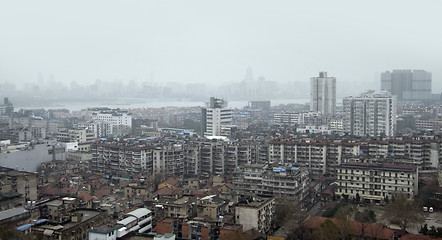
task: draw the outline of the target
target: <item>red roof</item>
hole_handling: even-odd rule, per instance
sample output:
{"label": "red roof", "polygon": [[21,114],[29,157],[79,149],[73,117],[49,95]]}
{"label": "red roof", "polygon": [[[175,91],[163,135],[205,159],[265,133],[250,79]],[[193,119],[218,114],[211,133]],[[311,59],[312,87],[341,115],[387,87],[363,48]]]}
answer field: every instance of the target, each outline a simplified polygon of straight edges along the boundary
{"label": "red roof", "polygon": [[58,195],[59,193],[59,189],[54,187],[46,187],[40,190],[40,195]]}
{"label": "red roof", "polygon": [[78,197],[83,199],[83,201],[87,202],[93,200],[93,197],[88,194],[84,192],[79,193],[77,195]]}
{"label": "red roof", "polygon": [[110,195],[111,189],[108,187],[104,187],[102,188],[98,189],[100,190],[95,191],[93,195],[97,197],[99,199],[104,198],[102,197],[108,196]]}
{"label": "red roof", "polygon": [[66,187],[62,189],[61,192],[61,193],[66,194],[73,194],[77,192],[77,188],[72,188]]}
{"label": "red roof", "polygon": [[437,240],[437,239],[441,240],[442,238],[433,238],[429,236],[414,234],[410,234],[412,233],[405,235],[400,238],[402,240]]}
{"label": "red roof", "polygon": [[169,178],[163,182],[161,183],[167,183],[173,186],[174,186],[178,185],[179,181],[177,178],[171,177]]}
{"label": "red roof", "polygon": [[327,188],[321,192],[323,193],[321,194],[333,196],[334,194],[334,193],[330,188]]}
{"label": "red roof", "polygon": [[101,177],[97,175],[92,175],[90,176],[86,179],[91,180],[100,179]]}
{"label": "red roof", "polygon": [[155,193],[155,194],[162,195],[172,195],[174,191],[173,189],[166,187],[162,187],[164,188],[158,189]]}
{"label": "red roof", "polygon": [[121,187],[125,187],[129,185],[130,181],[125,180],[121,180],[119,183],[120,188]]}
{"label": "red roof", "polygon": [[191,190],[190,195],[195,196],[203,197],[206,196],[205,192],[201,191],[192,191]]}
{"label": "red roof", "polygon": [[[364,223],[353,221],[351,223],[354,231],[351,235],[358,236],[363,236],[371,238],[377,237],[375,238],[379,239],[392,239],[394,235],[394,230],[381,226],[383,225],[368,223]],[[333,218],[328,218],[316,216],[310,216],[302,225],[303,228],[316,229],[320,227],[323,222],[328,219],[332,221],[336,226],[341,226],[341,220]]]}
{"label": "red roof", "polygon": [[233,184],[229,183],[227,183],[224,185],[230,189],[234,189],[234,188]]}

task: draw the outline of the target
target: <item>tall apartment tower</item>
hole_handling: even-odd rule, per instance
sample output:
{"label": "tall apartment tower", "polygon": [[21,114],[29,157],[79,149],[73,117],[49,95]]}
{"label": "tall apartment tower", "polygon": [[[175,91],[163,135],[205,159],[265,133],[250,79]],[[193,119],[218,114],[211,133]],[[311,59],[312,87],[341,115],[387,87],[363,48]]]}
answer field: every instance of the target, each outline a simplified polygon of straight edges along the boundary
{"label": "tall apartment tower", "polygon": [[327,72],[320,72],[318,77],[312,77],[310,83],[311,90],[310,97],[310,111],[315,112],[320,112],[324,114],[334,114],[336,106],[336,77],[327,77]]}
{"label": "tall apartment tower", "polygon": [[343,100],[343,107],[344,115],[343,124],[344,132],[357,136],[392,136],[395,134],[396,122],[396,98],[387,92],[382,92],[379,94],[374,94],[374,91],[368,91],[359,97],[348,97]]}
{"label": "tall apartment tower", "polygon": [[232,120],[232,110],[227,107],[227,102],[222,99],[211,97],[210,101],[207,105],[207,107],[202,109],[202,120],[203,132],[204,136],[229,136],[231,128]]}
{"label": "tall apartment tower", "polygon": [[427,100],[431,99],[431,93],[432,77],[431,73],[423,70],[393,70],[392,72],[388,71],[381,74],[381,90],[390,92],[393,95],[395,95],[398,101],[418,101]]}

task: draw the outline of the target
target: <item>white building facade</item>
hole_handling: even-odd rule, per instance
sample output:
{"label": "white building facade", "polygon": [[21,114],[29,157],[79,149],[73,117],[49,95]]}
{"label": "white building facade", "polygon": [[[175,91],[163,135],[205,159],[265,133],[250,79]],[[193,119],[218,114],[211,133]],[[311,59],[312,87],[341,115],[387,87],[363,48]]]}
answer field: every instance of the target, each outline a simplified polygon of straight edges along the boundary
{"label": "white building facade", "polygon": [[253,202],[245,203],[240,203],[235,207],[236,223],[243,225],[243,231],[254,229],[261,233],[267,233],[271,229],[271,225],[274,217],[275,209],[275,198],[259,198],[255,197]]}
{"label": "white building facade", "polygon": [[123,226],[123,227],[118,229],[117,237],[120,238],[128,234],[133,232],[140,233],[147,233],[151,232],[152,228],[152,213],[149,209],[145,208],[139,208],[126,214],[124,219],[121,220],[116,223],[119,224]]}
{"label": "white building facade", "polygon": [[219,99],[211,97],[207,108],[202,108],[203,132],[204,136],[226,136],[226,137],[230,135],[230,131],[232,124],[232,110],[227,107],[227,103],[223,99]]}
{"label": "white building facade", "polygon": [[391,200],[394,195],[399,194],[404,194],[410,197],[412,197],[418,194],[418,168],[412,165],[398,164],[357,163],[357,161],[340,165],[337,169],[338,179],[337,178],[338,188],[335,193],[339,195],[345,194],[352,198],[358,194],[361,199],[382,200],[387,197]]}
{"label": "white building facade", "polygon": [[374,91],[369,91],[358,97],[348,97],[343,100],[343,112],[344,110],[343,126],[344,132],[356,136],[370,136],[374,137],[379,136],[394,136],[395,132],[397,119],[396,118],[396,98],[387,92],[383,92],[379,94],[374,94]]}
{"label": "white building facade", "polygon": [[100,122],[107,123],[99,127],[104,128],[100,130],[101,134],[105,136],[116,135],[121,135],[129,131],[132,127],[132,114],[122,111],[111,109],[106,109],[104,110],[96,111],[92,113],[92,119],[96,122]]}

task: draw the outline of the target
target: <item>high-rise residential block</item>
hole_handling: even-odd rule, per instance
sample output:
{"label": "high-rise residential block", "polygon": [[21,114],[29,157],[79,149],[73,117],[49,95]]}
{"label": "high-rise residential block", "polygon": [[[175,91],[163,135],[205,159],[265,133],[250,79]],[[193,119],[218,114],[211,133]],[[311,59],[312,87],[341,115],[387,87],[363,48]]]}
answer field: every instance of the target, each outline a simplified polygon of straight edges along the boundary
{"label": "high-rise residential block", "polygon": [[334,114],[336,106],[336,77],[327,77],[327,72],[320,72],[318,77],[312,77],[310,83],[311,90],[310,97],[310,111],[315,112],[320,112],[324,114]]}
{"label": "high-rise residential block", "polygon": [[344,132],[356,136],[392,136],[395,134],[396,122],[396,98],[387,92],[383,92],[379,94],[375,94],[374,91],[367,91],[367,92],[358,97],[348,97],[343,100],[343,107],[344,115],[343,124]]}
{"label": "high-rise residential block", "polygon": [[113,135],[118,136],[126,134],[131,131],[132,125],[132,115],[128,112],[117,109],[102,108],[100,109],[91,109],[95,112],[92,113],[92,119],[96,122],[107,123],[104,125],[107,129],[100,130],[104,133],[104,136],[108,136]]}
{"label": "high-rise residential block", "polygon": [[211,97],[207,107],[202,109],[202,120],[203,132],[204,136],[230,136],[230,129],[232,122],[232,110],[227,107],[227,102],[222,99]]}
{"label": "high-rise residential block", "polygon": [[389,92],[393,95],[395,95],[398,101],[418,101],[427,100],[431,99],[431,94],[432,77],[431,73],[423,70],[393,70],[392,72],[388,71],[381,74],[381,89]]}

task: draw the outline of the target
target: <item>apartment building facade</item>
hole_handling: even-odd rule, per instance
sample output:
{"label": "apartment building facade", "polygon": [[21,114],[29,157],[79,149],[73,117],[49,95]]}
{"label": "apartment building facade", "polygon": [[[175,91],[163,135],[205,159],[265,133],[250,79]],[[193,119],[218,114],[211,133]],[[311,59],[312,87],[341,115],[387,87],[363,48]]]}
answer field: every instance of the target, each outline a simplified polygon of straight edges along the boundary
{"label": "apartment building facade", "polygon": [[97,109],[93,112],[91,117],[95,122],[102,123],[106,123],[108,124],[103,124],[96,127],[103,127],[106,129],[101,129],[101,134],[106,136],[115,135],[117,136],[122,135],[130,131],[132,127],[132,115],[125,111],[121,111],[118,109],[110,109],[105,108],[101,109]]}
{"label": "apartment building facade", "polygon": [[358,144],[350,142],[335,142],[326,140],[318,141],[311,139],[291,139],[293,140],[281,141],[273,141],[269,142],[269,161],[278,163],[283,165],[286,164],[297,165],[306,168],[311,174],[330,174],[331,176],[335,176],[335,167],[342,163],[344,156],[354,156],[360,154],[360,149]]}
{"label": "apartment building facade", "polygon": [[267,233],[271,228],[274,217],[275,209],[275,198],[262,198],[254,197],[251,202],[240,202],[235,208],[235,215],[236,223],[243,225],[243,231],[253,229],[263,234]]}
{"label": "apartment building facade", "polygon": [[412,197],[418,194],[418,169],[415,165],[395,164],[363,163],[358,162],[350,162],[339,165],[337,169],[338,178],[337,179],[338,187],[335,193],[339,195],[347,195],[351,198],[355,198],[357,193],[361,199],[376,200],[383,200],[388,197],[391,200],[394,195],[399,194],[404,194],[410,197]]}
{"label": "apartment building facade", "polygon": [[362,94],[358,97],[348,97],[343,100],[343,109],[344,113],[343,124],[343,129],[345,133],[356,136],[369,136],[373,137],[382,136],[395,136],[397,119],[396,118],[396,98],[387,92],[383,92],[379,94],[375,94],[374,91],[368,91]]}
{"label": "apartment building facade", "polygon": [[94,144],[91,149],[92,153],[91,169],[96,172],[107,174],[112,174],[123,173],[134,174],[143,171],[148,171],[152,172],[153,165],[152,154],[152,147],[142,144],[132,144],[125,142],[101,142],[103,143]]}
{"label": "apartment building facade", "polygon": [[242,166],[234,172],[233,183],[238,194],[243,196],[250,195],[270,196],[284,198],[301,201],[305,200],[308,195],[308,188],[307,186],[311,180],[308,175],[308,171],[304,168],[290,167],[271,167],[265,164],[252,164],[250,165]]}
{"label": "apartment building facade", "polygon": [[37,192],[37,184],[38,186],[37,178],[37,174],[35,173],[20,171],[9,168],[4,167],[0,167],[0,180],[1,184],[0,193],[20,193],[26,202],[28,200],[33,201],[37,200],[38,195]]}
{"label": "apartment building facade", "polygon": [[57,140],[61,142],[71,142],[86,143],[90,143],[94,141],[95,140],[95,136],[94,132],[87,130],[89,129],[83,128],[84,129],[79,128],[81,129],[60,129],[57,133]]}
{"label": "apartment building facade", "polygon": [[344,163],[346,158],[351,158],[361,155],[368,156],[372,158],[381,159],[393,158],[405,163],[415,164],[421,170],[431,170],[438,169],[442,164],[442,140],[434,136],[430,136],[424,137],[418,136],[416,137],[399,137],[380,140],[376,139],[335,139],[309,138],[296,138],[271,141],[268,146],[269,161],[281,164],[295,164],[308,169],[310,173],[317,174],[328,174],[333,177],[336,177],[336,166]]}
{"label": "apartment building facade", "polygon": [[222,99],[211,97],[207,107],[202,109],[202,123],[203,127],[202,131],[205,136],[230,136],[230,127],[232,124],[232,110],[227,107],[227,102]]}

